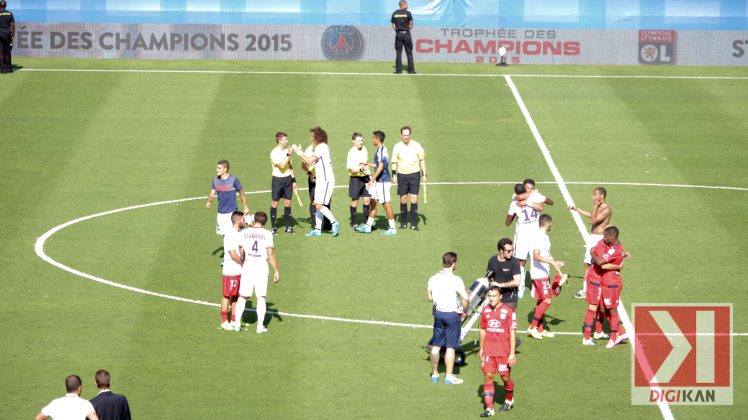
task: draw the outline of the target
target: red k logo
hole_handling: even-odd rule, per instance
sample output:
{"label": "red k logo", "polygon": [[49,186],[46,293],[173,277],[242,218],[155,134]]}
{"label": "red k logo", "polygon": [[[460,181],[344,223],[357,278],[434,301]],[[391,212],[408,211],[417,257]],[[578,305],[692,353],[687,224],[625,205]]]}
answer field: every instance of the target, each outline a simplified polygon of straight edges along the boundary
{"label": "red k logo", "polygon": [[635,330],[632,363],[632,404],[652,404],[664,401],[671,404],[697,404],[732,405],[732,306],[728,304],[702,305],[680,305],[634,305],[633,320]]}

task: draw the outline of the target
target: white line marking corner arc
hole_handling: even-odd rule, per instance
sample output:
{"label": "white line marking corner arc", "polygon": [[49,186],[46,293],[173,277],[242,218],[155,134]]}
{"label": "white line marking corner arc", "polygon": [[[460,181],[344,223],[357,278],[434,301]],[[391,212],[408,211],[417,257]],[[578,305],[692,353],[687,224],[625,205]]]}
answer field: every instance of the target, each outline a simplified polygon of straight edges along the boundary
{"label": "white line marking corner arc", "polygon": [[[61,263],[50,257],[44,250],[44,246],[47,240],[61,230],[81,222],[126,211],[177,203],[205,199],[205,196],[161,201],[150,203],[130,206],[83,216],[55,226],[37,238],[34,249],[36,254],[39,258],[53,266],[77,276],[110,286],[155,297],[188,303],[216,307],[221,306],[216,303],[165,294],[131,286],[104,279],[81,271]],[[371,320],[366,320],[317,315],[298,314],[274,311],[267,311],[279,315],[299,318],[387,326],[414,328],[433,328],[429,325]],[[593,184],[632,186],[670,187],[674,186],[688,188],[708,188],[727,189],[748,191],[748,188],[666,184],[591,182],[567,182],[567,184],[578,184],[582,185]],[[432,182],[431,185],[513,185],[517,181],[447,181],[445,182]],[[269,190],[247,192],[246,195],[269,193]],[[561,335],[579,335],[579,332],[555,332]],[[538,184],[555,184],[555,181],[538,181]],[[739,333],[734,336],[748,336],[748,334]],[[347,185],[340,185],[335,188],[347,188]],[[304,187],[299,190],[306,190]]]}

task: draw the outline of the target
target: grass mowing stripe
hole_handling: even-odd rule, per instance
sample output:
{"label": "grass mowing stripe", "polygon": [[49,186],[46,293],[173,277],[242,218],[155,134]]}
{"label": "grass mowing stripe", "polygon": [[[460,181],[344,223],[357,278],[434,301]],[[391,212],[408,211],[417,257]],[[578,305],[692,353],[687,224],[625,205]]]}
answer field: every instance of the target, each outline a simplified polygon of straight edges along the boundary
{"label": "grass mowing stripe", "polygon": [[[522,98],[510,76],[505,76],[505,79],[532,133],[534,138],[544,157],[561,192],[567,206],[574,204],[573,200],[560,173],[557,168],[549,151]],[[627,313],[622,299],[619,300],[618,310],[620,317],[626,328],[630,333],[630,341],[632,345],[636,346],[635,336],[633,327]],[[589,236],[578,212],[570,212],[573,218],[585,244]],[[657,404],[665,420],[675,419],[667,401],[658,401]],[[647,361],[641,361],[642,367],[645,371],[650,370]],[[657,384],[653,385],[650,382],[650,389],[661,392],[660,388]]]}
{"label": "grass mowing stripe", "polygon": [[[291,71],[247,71],[225,70],[164,70],[142,69],[59,69],[25,68],[18,71],[47,72],[91,72],[114,73],[158,73],[177,74],[181,73],[190,74],[245,74],[262,75],[266,74],[275,75],[321,75],[366,76],[405,77],[389,73],[367,72],[331,72]],[[748,80],[748,76],[678,76],[656,75],[574,75],[552,74],[512,74],[511,77],[559,78],[582,78],[605,79],[683,79],[706,80]],[[438,73],[418,73],[406,77],[509,77],[502,74]]]}
{"label": "grass mowing stripe", "polygon": [[[429,172],[433,181],[511,179],[525,173],[553,181],[508,90],[494,88],[505,79],[431,77],[399,80],[380,77],[28,72],[9,77],[9,83],[18,85],[14,131],[28,140],[3,143],[6,182],[25,187],[11,190],[6,225],[22,227],[2,251],[3,280],[3,357],[11,362],[0,418],[21,418],[23,413],[60,393],[55,379],[76,371],[89,378],[96,369],[107,366],[139,412],[149,418],[187,418],[236,417],[239,411],[255,417],[276,417],[280,406],[287,418],[321,417],[405,418],[415,412],[460,416],[478,409],[481,374],[476,368],[462,369],[467,387],[428,387],[423,345],[430,330],[289,318],[266,336],[225,334],[217,329],[218,307],[181,304],[105,287],[60,271],[29,252],[38,236],[54,226],[80,216],[126,206],[205,194],[215,160],[227,155],[248,192],[270,187],[267,160],[274,131],[289,129],[291,139],[308,139],[308,128],[319,123],[333,135],[333,157],[345,157],[350,132],[383,128],[394,140],[401,121],[412,124],[417,134],[429,128]],[[725,137],[734,143],[744,125],[733,111],[746,101],[739,94],[742,81],[691,81],[525,78],[522,93],[565,179],[720,185],[748,187],[740,148],[724,142]],[[278,238],[285,284],[271,292],[275,311],[430,324],[421,284],[442,252],[453,247],[460,253],[466,282],[484,268],[484,253],[510,232],[501,219],[510,185],[434,188],[424,212],[431,222],[421,232],[400,234],[395,241],[348,235],[316,242],[292,236]],[[745,303],[734,255],[722,257],[728,245],[741,256],[748,247],[740,234],[748,209],[742,197],[705,189],[624,188],[611,186],[630,245],[636,244],[638,261],[631,268],[631,303],[662,289],[661,301],[724,300]],[[71,267],[140,288],[218,303],[218,261],[210,251],[218,245],[211,224],[215,214],[196,201],[110,215],[66,228],[45,244],[46,253]],[[596,381],[577,381],[554,406],[555,419],[595,413],[594,406],[574,404],[596,393],[601,382],[611,385],[598,399],[622,418],[659,417],[651,408],[631,406],[627,400],[630,384],[619,379],[631,362],[627,351],[579,348],[576,335],[550,342],[529,342],[518,377],[524,395],[542,395],[548,387],[563,388],[570,378],[597,377]],[[71,165],[105,177],[64,175],[52,188],[46,184],[60,175],[53,165],[24,167],[44,157],[39,151],[60,149],[49,133],[74,138],[77,124],[55,124],[54,129],[40,129],[58,119],[56,112],[34,112],[53,107],[36,85],[56,79],[71,92],[100,92],[99,85],[125,75],[133,95],[118,95],[105,106],[118,113],[113,120],[95,119],[101,142],[86,142],[87,159],[75,152]],[[379,72],[387,69],[358,63],[155,62],[141,61],[35,60],[30,67],[274,70]],[[676,74],[745,76],[723,69],[588,68],[515,66],[502,71],[529,73]],[[430,83],[434,92],[418,99],[434,118],[405,122],[399,95],[369,94],[415,83]],[[561,203],[549,211],[559,219],[554,244],[561,259],[577,261],[583,252],[576,230]],[[627,149],[616,161],[630,169],[618,175],[578,166],[578,152],[596,147],[606,151],[624,144]],[[335,80],[339,89],[325,93],[333,105],[320,109],[285,86],[320,83]],[[213,122],[209,139],[201,125],[183,117],[202,111],[195,100],[208,104],[220,79],[232,82],[220,90],[227,103],[210,104],[231,113],[203,110]],[[579,301],[559,298],[551,328],[577,332]],[[721,287],[698,288],[702,280],[696,270],[678,270],[680,260],[704,262]],[[494,66],[446,65],[420,69],[426,73],[499,73]],[[734,407],[673,409],[679,419],[724,411],[725,417],[746,408],[737,400]],[[352,250],[363,248],[389,263],[376,278],[369,262]],[[87,116],[97,113],[82,96],[65,107]],[[735,362],[735,388],[745,389],[745,366]],[[656,147],[665,138],[682,147],[676,155]],[[348,214],[345,192],[337,189],[337,214]],[[572,196],[587,197],[589,187],[567,184]],[[49,351],[55,348],[85,349],[86,357]],[[736,313],[736,330],[748,331],[748,317]],[[250,208],[267,208],[269,197],[254,196]],[[155,102],[150,113],[163,114],[162,122],[135,107]],[[694,100],[703,102],[705,117],[692,117]],[[546,370],[545,364],[562,354],[563,368]],[[633,112],[649,97],[658,101],[640,112]],[[609,87],[612,83],[632,86],[633,94]],[[305,275],[323,265],[333,268],[322,275]],[[722,171],[698,178],[708,164]],[[694,85],[715,85],[706,97]],[[555,185],[542,185],[552,197],[560,195]],[[175,259],[166,266],[162,257],[166,248]],[[666,120],[679,122],[672,130],[660,129]],[[168,224],[177,217],[182,223],[178,233]],[[748,346],[746,339],[737,339],[736,353]],[[415,250],[412,259],[399,257],[406,248]],[[548,98],[541,91],[562,84]],[[524,300],[519,315],[536,303]],[[152,383],[169,383],[153,394]],[[93,334],[96,339],[83,343],[77,338]],[[64,185],[66,196],[49,190]],[[680,166],[659,161],[665,155]],[[37,117],[20,125],[23,115]],[[403,263],[416,266],[402,274]],[[714,126],[713,135],[697,136]],[[30,207],[45,210],[28,216]],[[693,158],[702,165],[682,165]],[[198,396],[183,404],[183,395]],[[652,204],[640,209],[642,197]]]}
{"label": "grass mowing stripe", "polygon": [[[54,227],[39,237],[36,242],[35,247],[36,255],[49,264],[75,275],[107,285],[142,294],[182,302],[214,307],[219,307],[219,304],[196,299],[192,299],[156,292],[126,285],[112,281],[90,274],[81,271],[61,263],[48,256],[44,250],[44,245],[48,239],[58,232],[77,223],[122,212],[163,205],[180,203],[189,201],[204,200],[206,196],[201,196],[173,200],[169,200],[126,207],[98,213],[77,218]],[[301,314],[269,310],[268,313],[291,317],[318,320],[400,327],[425,329],[432,328],[431,325],[393,322],[385,321],[354,319],[321,315]],[[505,181],[489,182],[468,182],[434,182],[433,185],[468,185],[513,184],[514,182]],[[583,333],[577,332],[553,331],[559,335],[579,336]],[[248,192],[245,194],[266,194],[270,190]],[[748,336],[748,333],[732,333],[731,336],[742,337]],[[538,184],[550,184],[550,181],[539,181]],[[244,311],[256,312],[255,308],[248,308]],[[339,185],[334,188],[347,188],[347,185]],[[659,186],[666,186],[666,184],[655,184]],[[304,187],[299,190],[306,190]],[[471,329],[472,332],[478,329]]]}

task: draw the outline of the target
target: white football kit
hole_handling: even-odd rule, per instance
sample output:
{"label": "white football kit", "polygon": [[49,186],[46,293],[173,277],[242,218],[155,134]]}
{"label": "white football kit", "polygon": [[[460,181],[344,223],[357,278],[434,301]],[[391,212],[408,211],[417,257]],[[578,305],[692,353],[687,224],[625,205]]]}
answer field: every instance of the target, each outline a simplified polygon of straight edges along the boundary
{"label": "white football kit", "polygon": [[239,232],[239,245],[244,252],[244,263],[242,267],[241,276],[242,280],[240,284],[239,294],[244,297],[251,297],[253,292],[258,296],[263,297],[267,295],[269,267],[268,266],[268,248],[273,248],[274,246],[272,233],[268,229],[251,227]]}
{"label": "white football kit", "polygon": [[316,180],[315,193],[315,202],[320,203],[327,206],[330,202],[335,184],[335,179],[332,167],[332,161],[329,146],[325,143],[320,143],[315,146],[313,155],[318,158],[317,162],[314,164]]}
{"label": "white football kit", "polygon": [[[550,251],[551,245],[549,236],[545,233],[538,231],[532,243],[531,250],[531,256],[535,250],[539,250],[540,256],[549,259],[551,255]],[[537,261],[533,259],[530,271],[530,276],[532,280],[550,279],[550,264]]]}
{"label": "white football kit", "polygon": [[599,234],[590,234],[587,240],[584,258],[584,264],[591,264],[592,262],[590,252],[597,244],[601,240],[603,239],[603,235]]}
{"label": "white football kit", "polygon": [[514,241],[514,257],[522,260],[526,260],[528,255],[532,252],[530,245],[535,235],[538,231],[538,221],[540,213],[531,207],[531,204],[536,204],[543,203],[546,199],[546,197],[534,190],[531,195],[527,198],[525,206],[519,207],[515,201],[511,202],[508,212],[509,215],[513,215],[517,216]]}
{"label": "white football kit", "polygon": [[224,246],[224,258],[222,272],[223,276],[237,276],[241,274],[242,266],[234,261],[231,257],[229,252],[232,250],[236,251],[237,255],[241,258],[241,250],[239,246],[239,238],[240,232],[235,231],[232,226],[231,230],[224,235],[223,248]]}

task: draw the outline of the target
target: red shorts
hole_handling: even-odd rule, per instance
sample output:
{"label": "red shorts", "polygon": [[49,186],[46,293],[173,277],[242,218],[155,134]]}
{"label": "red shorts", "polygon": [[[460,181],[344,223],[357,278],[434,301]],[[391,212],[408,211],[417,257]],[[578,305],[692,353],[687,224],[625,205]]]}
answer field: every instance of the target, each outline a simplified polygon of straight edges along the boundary
{"label": "red shorts", "polygon": [[484,356],[481,358],[482,368],[482,372],[487,373],[491,373],[498,372],[502,376],[506,376],[510,374],[511,368],[508,364],[508,355],[503,356]]}
{"label": "red shorts", "polygon": [[535,299],[552,299],[551,287],[549,278],[545,279],[537,279],[539,280],[533,279],[532,281],[535,292]]}
{"label": "red shorts", "polygon": [[586,299],[586,303],[594,305],[599,305],[602,297],[602,288],[601,283],[597,281],[585,280],[587,286]]}
{"label": "red shorts", "polygon": [[223,290],[223,296],[228,298],[229,297],[233,297],[238,296],[239,287],[240,283],[240,275],[234,276],[222,276]]}
{"label": "red shorts", "polygon": [[606,309],[616,308],[618,305],[621,292],[622,288],[622,283],[614,283],[607,285],[602,285],[602,300],[604,305]]}

